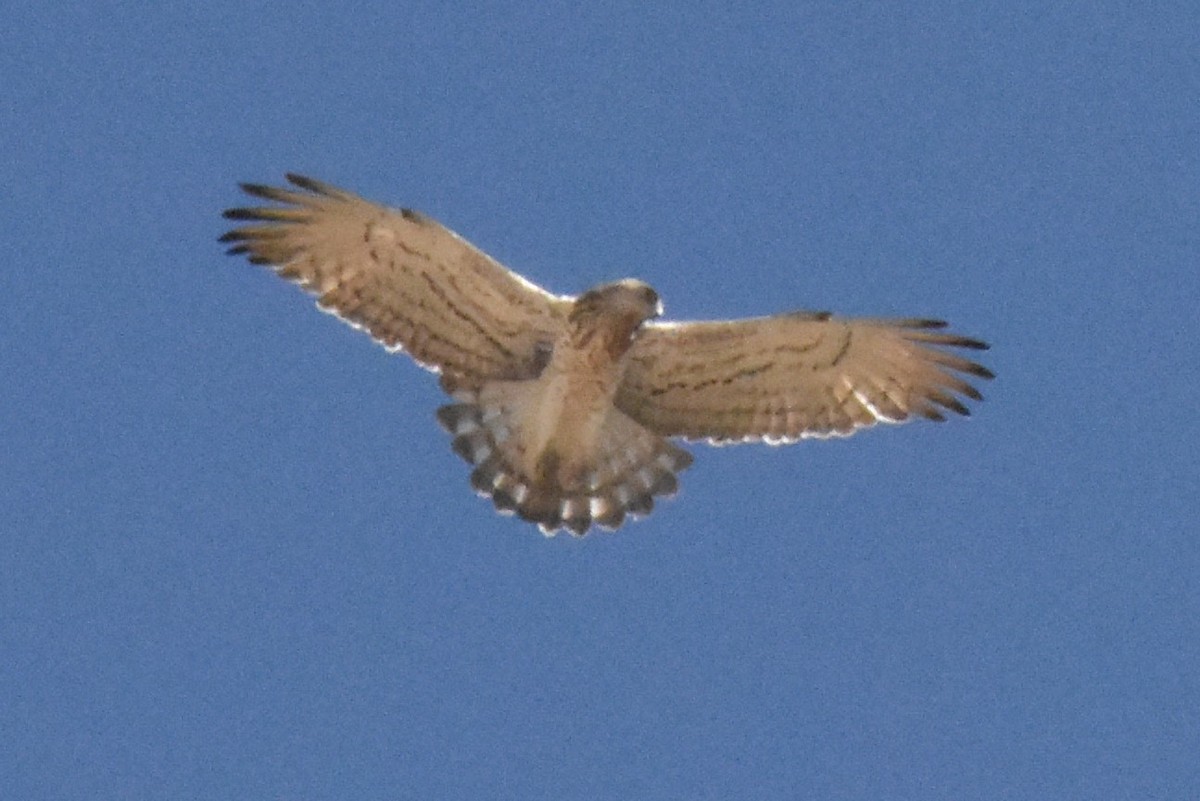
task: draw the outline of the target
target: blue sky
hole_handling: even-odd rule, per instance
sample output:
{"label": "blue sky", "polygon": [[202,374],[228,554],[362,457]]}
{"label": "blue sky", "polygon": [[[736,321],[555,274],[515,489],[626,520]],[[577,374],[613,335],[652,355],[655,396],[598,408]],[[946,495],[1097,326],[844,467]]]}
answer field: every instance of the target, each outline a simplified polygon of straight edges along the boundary
{"label": "blue sky", "polygon": [[[1200,794],[1200,471],[1197,467],[1200,321],[1200,12],[1194,4],[1058,3],[666,3],[653,4],[240,4],[10,3],[1,47],[0,372],[0,774],[13,798],[303,798],[724,799],[1188,798]],[[717,318],[808,308],[861,316],[936,316],[994,344],[983,360],[998,374],[970,420],[898,427],[786,448],[697,448],[678,497],[618,534],[548,540],[475,497],[432,412],[442,402],[434,378],[331,318],[269,272],[222,255],[220,210],[241,203],[236,181],[275,182],[290,169],[430,214],[556,293],[632,274],[656,286],[671,318]]]}

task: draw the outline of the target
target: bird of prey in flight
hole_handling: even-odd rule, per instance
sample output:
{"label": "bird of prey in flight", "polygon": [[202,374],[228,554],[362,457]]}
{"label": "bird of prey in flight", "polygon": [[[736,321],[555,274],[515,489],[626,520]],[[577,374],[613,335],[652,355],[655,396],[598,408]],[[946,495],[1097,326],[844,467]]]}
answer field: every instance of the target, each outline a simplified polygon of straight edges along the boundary
{"label": "bird of prey in flight", "polygon": [[229,209],[224,216],[240,224],[220,239],[255,264],[262,264],[316,296],[319,306],[436,373],[453,402],[438,409],[437,418],[453,438],[453,450],[473,466],[470,484],[502,513],[513,513],[550,535],[563,528],[581,536],[594,524],[610,530],[652,511],[655,497],[671,495],[692,456],[672,439],[782,444],[808,437],[845,436],[880,422],[899,423],[916,417],[943,421],[945,412],[969,414],[961,399],[982,399],[967,378],[990,379],[993,373],[959,353],[988,347],[978,340],[945,332],[945,322],[926,319],[843,319],[824,312],[796,312],[739,320],[676,322],[659,320],[663,308],[656,290],[640,280],[626,279],[597,286],[575,297],[551,294],[495,261],[444,226],[416,211],[385,207],[316,180],[289,173],[290,189],[243,183],[246,194],[274,205]]}

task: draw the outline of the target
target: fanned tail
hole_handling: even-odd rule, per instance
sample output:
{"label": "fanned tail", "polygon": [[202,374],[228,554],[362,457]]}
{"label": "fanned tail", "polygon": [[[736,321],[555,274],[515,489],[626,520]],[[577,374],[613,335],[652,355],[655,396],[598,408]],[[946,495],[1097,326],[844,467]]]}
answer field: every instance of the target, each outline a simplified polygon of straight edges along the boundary
{"label": "fanned tail", "polygon": [[580,537],[594,524],[613,531],[621,526],[629,516],[642,518],[652,512],[655,497],[673,495],[679,486],[675,474],[692,464],[691,454],[649,431],[614,408],[602,426],[597,447],[579,481],[563,487],[556,478],[526,476],[519,468],[525,442],[512,406],[496,399],[483,400],[464,393],[462,402],[441,407],[437,414],[440,423],[453,437],[452,449],[473,467],[471,485],[480,495],[491,498],[497,510],[537,524],[549,536],[563,528]]}

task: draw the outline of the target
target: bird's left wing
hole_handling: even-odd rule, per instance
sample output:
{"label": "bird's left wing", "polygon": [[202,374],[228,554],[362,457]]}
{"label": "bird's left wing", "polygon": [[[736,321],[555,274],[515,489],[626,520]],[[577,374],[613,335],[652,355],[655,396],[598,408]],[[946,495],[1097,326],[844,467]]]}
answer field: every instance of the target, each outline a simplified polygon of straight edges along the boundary
{"label": "bird's left wing", "polygon": [[230,254],[245,254],[252,263],[267,265],[316,296],[320,306],[365,331],[390,349],[405,351],[425,367],[444,372],[454,382],[526,378],[538,373],[547,348],[556,338],[571,302],[548,292],[512,272],[434,220],[410,210],[390,209],[315,180],[288,174],[293,190],[244,183],[241,188],[253,197],[278,202],[279,206],[229,209],[224,217],[249,223],[225,234],[220,241],[231,243]]}
{"label": "bird's left wing", "polygon": [[838,319],[824,313],[797,313],[733,321],[646,324],[630,351],[627,372],[614,402],[621,410],[658,434],[724,442],[751,440],[786,443],[805,437],[847,435],[878,422],[901,422],[915,415],[941,421],[943,409],[966,415],[968,411],[956,395],[978,400],[981,394],[961,376],[993,377],[989,370],[951,351],[956,348],[986,349],[985,343],[941,331],[945,324],[939,321]]}

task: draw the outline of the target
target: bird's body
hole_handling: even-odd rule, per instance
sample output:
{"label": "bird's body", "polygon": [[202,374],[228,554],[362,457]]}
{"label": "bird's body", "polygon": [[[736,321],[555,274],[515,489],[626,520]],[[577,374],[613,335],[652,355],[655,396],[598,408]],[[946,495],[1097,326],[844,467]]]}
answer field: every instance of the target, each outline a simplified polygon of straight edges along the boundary
{"label": "bird's body", "polygon": [[924,320],[839,320],[823,313],[794,313],[740,321],[660,323],[661,303],[653,288],[633,278],[602,285],[573,298],[552,295],[495,262],[443,226],[414,211],[388,209],[314,180],[288,175],[299,191],[244,184],[251,196],[282,202],[284,206],[229,210],[225,216],[254,223],[225,234],[231,253],[244,253],[315,294],[321,306],[441,374],[443,387],[456,401],[438,411],[439,422],[452,434],[454,451],[474,466],[471,483],[503,512],[514,512],[550,534],[563,527],[581,536],[594,523],[611,529],[651,511],[655,497],[674,493],[677,473],[691,464],[692,456],[669,441],[669,437],[731,441],[793,442],[804,437],[846,435],[877,422],[901,422],[915,415],[942,420],[941,408],[967,414],[957,395],[979,400],[980,394],[957,373],[990,379],[992,373],[946,348],[986,348],[982,342],[940,332],[943,322]]}
{"label": "bird's body", "polygon": [[560,525],[582,535],[592,521],[616,528],[628,513],[649,513],[655,495],[668,494],[675,490],[674,473],[690,464],[690,455],[637,424],[613,405],[629,361],[629,352],[644,321],[659,313],[657,293],[641,282],[628,280],[598,287],[576,300],[541,372],[536,378],[488,383],[479,388],[451,391],[461,403],[439,409],[439,419],[455,437],[455,450],[476,467],[471,480],[478,492],[491,496],[501,510],[514,512],[552,531]]}

